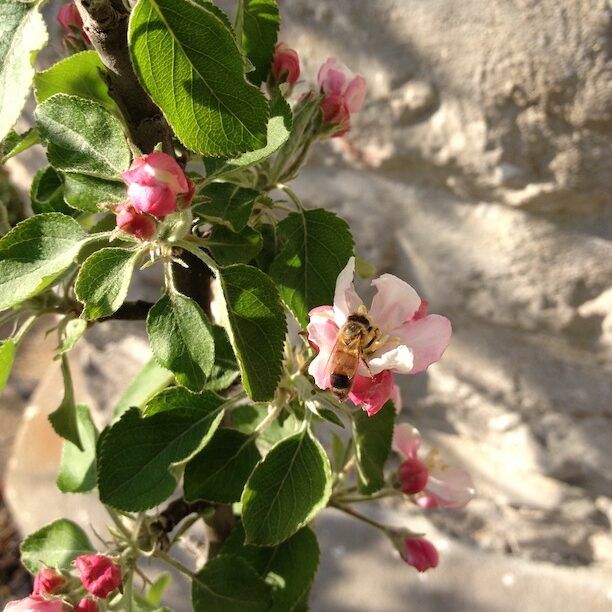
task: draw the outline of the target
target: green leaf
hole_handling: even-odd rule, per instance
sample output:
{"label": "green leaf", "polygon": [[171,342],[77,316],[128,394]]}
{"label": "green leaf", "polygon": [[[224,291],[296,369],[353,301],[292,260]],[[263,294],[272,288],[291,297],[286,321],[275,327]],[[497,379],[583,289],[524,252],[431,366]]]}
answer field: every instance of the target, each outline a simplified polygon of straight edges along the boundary
{"label": "green leaf", "polygon": [[62,355],[70,351],[87,330],[88,324],[84,319],[77,318],[66,321],[62,328],[61,341],[57,351],[57,355]]}
{"label": "green leaf", "polygon": [[219,277],[225,301],[225,307],[229,324],[228,333],[239,363],[244,387],[251,398],[257,401],[272,400],[280,377],[282,366],[282,355],[286,330],[286,321],[276,288],[270,279],[262,272],[253,267],[240,264],[236,264],[220,270]]}
{"label": "green leaf", "polygon": [[215,391],[221,391],[227,389],[236,379],[240,374],[239,367],[233,350],[226,332],[224,328],[217,325],[212,327],[215,349],[215,363],[206,384],[206,388]]}
{"label": "green leaf", "polygon": [[124,183],[102,179],[82,174],[74,174],[66,173],[64,176],[64,200],[73,208],[85,212],[95,213],[100,212],[98,204],[114,203],[118,203],[126,199],[126,187]]}
{"label": "green leaf", "polygon": [[281,297],[304,328],[308,322],[308,312],[314,307],[333,303],[336,279],[353,253],[353,240],[347,223],[332,213],[323,209],[311,209],[289,214],[278,226],[278,232],[285,245],[270,268],[270,275],[277,283]]}
{"label": "green leaf", "polygon": [[63,191],[63,184],[60,175],[50,166],[37,170],[32,183],[30,193],[31,203],[33,212],[37,214],[41,213],[56,212],[71,215],[75,212],[64,202]]}
{"label": "green leaf", "polygon": [[385,485],[384,474],[384,466],[390,452],[396,413],[392,402],[388,401],[376,415],[368,416],[366,412],[359,410],[353,414],[353,435],[355,442],[355,454],[357,462],[358,486],[361,493],[366,494],[371,494],[381,489]]}
{"label": "green leaf", "polygon": [[32,217],[20,223],[0,240],[0,310],[3,310],[37,294],[50,285],[70,266],[77,255],[83,240],[86,235],[83,229],[70,217],[57,213],[48,213]]}
{"label": "green leaf", "polygon": [[79,405],[76,407],[79,434],[83,447],[82,451],[68,440],[64,442],[58,475],[56,483],[59,490],[65,493],[84,493],[95,489],[97,479],[95,459],[97,436],[97,430],[92,420],[87,406]]}
{"label": "green leaf", "polygon": [[66,355],[61,355],[61,369],[63,378],[64,392],[63,400],[58,408],[47,416],[55,432],[61,437],[71,442],[80,450],[84,450],[81,439],[77,418],[77,409],[74,397],[74,390],[68,361]]}
{"label": "green leaf", "polygon": [[236,158],[226,161],[218,165],[211,173],[209,178],[220,178],[238,170],[253,166],[266,159],[276,152],[290,137],[293,122],[291,109],[288,103],[279,95],[270,102],[270,117],[267,124],[267,142],[265,147],[244,153]]}
{"label": "green leaf", "polygon": [[127,294],[133,272],[141,254],[138,250],[110,247],[97,250],[85,260],[79,272],[75,286],[76,297],[84,304],[83,316],[90,320],[109,316],[121,306]]}
{"label": "green leaf", "polygon": [[56,63],[47,70],[36,73],[34,77],[35,97],[39,104],[58,93],[68,94],[91,100],[100,104],[113,113],[119,113],[116,104],[108,93],[108,88],[102,76],[107,71],[96,51],[88,50],[70,56]]}
{"label": "green leaf", "polygon": [[[302,421],[297,419],[294,415],[283,412],[279,417],[266,427],[263,431],[258,433],[257,440],[257,444],[258,448],[265,452],[282,440],[296,433],[301,429]],[[244,433],[252,434],[268,414],[267,410],[261,406],[257,407],[250,405],[240,405],[232,411],[232,422],[234,427],[238,430]]]}
{"label": "green leaf", "polygon": [[210,324],[204,312],[193,299],[174,291],[163,295],[149,312],[146,325],[153,353],[161,365],[174,373],[178,383],[194,391],[201,391],[213,368],[215,347]]}
{"label": "green leaf", "polygon": [[85,532],[73,522],[65,519],[61,519],[53,522],[28,536],[20,545],[22,563],[33,575],[44,567],[48,567],[70,571],[75,558],[81,555],[96,552]]}
{"label": "green leaf", "polygon": [[235,231],[240,231],[247,225],[254,203],[261,194],[254,190],[240,187],[231,183],[211,183],[198,193],[198,200],[201,196],[206,199],[203,203],[193,206],[194,215],[211,222],[225,224]]}
{"label": "green leaf", "polygon": [[208,4],[190,0],[139,0],[132,13],[129,28],[129,43],[132,59],[137,75],[164,114],[180,140],[191,150],[210,156],[234,155],[266,146],[267,103],[261,91],[246,81],[241,53],[231,32],[215,10],[211,10]]}
{"label": "green leaf", "polygon": [[40,142],[40,137],[37,130],[35,128],[31,128],[22,134],[18,134],[12,129],[3,140],[0,155],[2,164],[6,163],[7,160],[26,150],[32,146]]}
{"label": "green leaf", "polygon": [[243,544],[244,540],[244,527],[239,523],[226,541],[221,551],[221,555],[236,555],[246,560],[272,587],[272,594],[273,604],[270,610],[276,612],[282,612],[293,610],[295,606],[307,592],[314,578],[318,566],[320,553],[317,539],[313,531],[308,527],[304,527],[287,540],[274,547],[262,547]]}
{"label": "green leaf", "polygon": [[262,238],[260,233],[248,226],[244,227],[241,231],[237,233],[222,225],[216,225],[206,240],[206,244],[216,261],[221,265],[229,265],[233,263],[248,263],[261,251],[262,245]]}
{"label": "green leaf", "polygon": [[192,584],[192,604],[195,612],[265,612],[270,609],[270,588],[248,563],[241,558],[236,556],[222,555],[209,560],[198,574],[194,576]]}
{"label": "green leaf", "polygon": [[258,85],[267,78],[274,52],[278,32],[280,25],[280,18],[276,0],[243,0],[244,10],[242,37],[242,43],[244,51],[255,68],[248,76],[250,81]]}
{"label": "green leaf", "polygon": [[121,123],[118,118],[99,104],[84,98],[60,93],[52,96],[38,106],[35,113],[38,128],[41,136],[47,143],[47,156],[50,164],[59,171],[85,174],[104,179],[115,179],[130,166],[131,153]]}
{"label": "green leaf", "polygon": [[160,574],[151,585],[146,595],[146,599],[154,606],[159,606],[164,592],[170,584],[172,580],[172,576],[168,573]]}
{"label": "green leaf", "polygon": [[266,223],[257,226],[257,229],[262,236],[262,249],[255,260],[258,268],[267,273],[273,261],[277,256],[279,249],[276,225]]}
{"label": "green leaf", "polygon": [[242,499],[242,515],[247,543],[259,546],[273,546],[285,540],[310,521],[326,505],[331,493],[331,472],[328,458],[320,443],[305,430],[282,441],[273,447],[252,473],[245,487]]}
{"label": "green leaf", "polygon": [[147,362],[123,392],[114,409],[114,414],[117,418],[131,407],[136,407],[141,408],[156,394],[163,389],[167,387],[174,378],[173,374],[158,364],[153,357],[151,360]]}
{"label": "green leaf", "polygon": [[48,36],[44,21],[38,9],[38,3],[15,0],[0,0],[0,139],[3,139],[16,122],[26,101],[34,73],[34,61],[38,52],[47,42]]}
{"label": "green leaf", "polygon": [[15,341],[10,338],[0,343],[0,393],[6,385],[9,376],[14,362],[16,347]]}
{"label": "green leaf", "polygon": [[224,411],[224,399],[209,391],[197,395],[189,393],[186,389],[175,387],[161,392],[149,402],[144,418],[137,408],[130,408],[106,433],[100,445],[98,460],[98,483],[101,502],[126,511],[139,511],[151,508],[165,500],[176,489],[177,477],[171,470],[175,465],[186,461],[208,443],[221,421]]}
{"label": "green leaf", "polygon": [[217,430],[209,444],[186,464],[184,478],[185,499],[190,500],[203,499],[214,502],[227,503],[239,501],[245,484],[253,469],[261,457],[255,445],[255,437],[245,434],[233,429],[222,428]]}

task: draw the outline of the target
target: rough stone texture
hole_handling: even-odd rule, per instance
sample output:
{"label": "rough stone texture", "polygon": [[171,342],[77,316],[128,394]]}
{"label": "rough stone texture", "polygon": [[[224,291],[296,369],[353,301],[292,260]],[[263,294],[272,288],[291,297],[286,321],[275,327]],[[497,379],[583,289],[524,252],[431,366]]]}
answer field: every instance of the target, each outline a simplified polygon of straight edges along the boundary
{"label": "rough stone texture", "polygon": [[612,196],[612,129],[611,11],[607,1],[528,1],[382,0],[378,2],[306,0],[283,5],[284,38],[302,53],[305,77],[313,79],[320,61],[333,54],[367,77],[370,96],[349,138],[319,152],[295,187],[308,204],[330,206],[351,221],[359,251],[380,267],[408,279],[431,303],[430,311],[444,313],[454,321],[454,338],[443,360],[425,375],[402,383],[407,418],[423,429],[430,440],[474,471],[480,498],[460,514],[435,514],[433,520],[449,532],[465,535],[485,547],[568,564],[611,562],[609,499],[612,488],[611,326],[612,322]]}

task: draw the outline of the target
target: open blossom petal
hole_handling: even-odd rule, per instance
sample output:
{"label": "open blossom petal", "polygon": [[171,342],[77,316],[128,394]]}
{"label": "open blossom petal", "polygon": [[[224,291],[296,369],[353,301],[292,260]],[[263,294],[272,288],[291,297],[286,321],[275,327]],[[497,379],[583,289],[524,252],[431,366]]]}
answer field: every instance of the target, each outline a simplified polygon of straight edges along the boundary
{"label": "open blossom petal", "polygon": [[329,306],[324,306],[313,309],[309,312],[310,322],[307,328],[308,340],[318,352],[316,356],[309,365],[309,373],[314,379],[318,387],[322,389],[326,389],[330,387],[329,375],[326,371],[327,364],[333,347],[336,341],[338,333],[338,327],[334,321],[334,309]]}
{"label": "open blossom petal", "polygon": [[417,373],[426,370],[428,366],[439,360],[450,342],[452,330],[450,321],[445,317],[438,315],[428,315],[423,318],[411,321],[393,330],[392,334],[398,336],[402,342],[410,348],[413,354],[414,362],[411,373]]}
{"label": "open blossom petal", "polygon": [[367,87],[365,79],[362,75],[358,74],[353,77],[346,89],[344,96],[348,109],[352,114],[360,111],[364,103],[367,91]]}
{"label": "open blossom petal", "polygon": [[27,597],[19,600],[9,601],[4,609],[4,612],[63,612],[69,608],[64,603],[62,599],[46,599],[39,595],[31,595]]}
{"label": "open blossom petal", "polygon": [[390,371],[384,371],[374,377],[364,376],[357,374],[355,378],[353,386],[348,396],[354,404],[359,405],[367,412],[368,416],[372,416],[378,412],[392,395],[393,391],[393,377]]}
{"label": "open blossom petal", "polygon": [[379,356],[369,359],[368,364],[373,375],[377,374],[385,370],[390,370],[402,374],[407,374],[411,372],[413,368],[413,355],[411,349],[404,345],[400,345],[383,353]]}
{"label": "open blossom petal", "polygon": [[394,405],[397,414],[401,412],[403,406],[402,402],[401,393],[400,387],[394,383],[392,392],[390,398]]}
{"label": "open blossom petal", "polygon": [[355,257],[350,257],[345,267],[340,273],[337,279],[334,298],[334,307],[335,321],[338,327],[344,324],[349,314],[355,312],[363,303],[361,299],[357,294],[354,288],[353,280],[355,268]]}
{"label": "open blossom petal", "polygon": [[393,449],[405,458],[416,458],[420,445],[420,436],[418,430],[409,424],[403,423],[398,425],[395,429],[393,437]]}
{"label": "open blossom petal", "polygon": [[473,497],[475,493],[474,484],[468,471],[459,468],[436,464],[429,472],[429,477],[423,494],[416,499],[416,503],[423,508],[428,509],[439,508],[456,509],[464,507]]}
{"label": "open blossom petal", "polygon": [[346,83],[352,79],[354,75],[347,66],[335,58],[328,58],[321,66],[318,72],[317,80],[322,91],[327,94],[340,94],[344,93]]}
{"label": "open blossom petal", "polygon": [[400,326],[412,318],[419,308],[421,300],[416,291],[406,282],[391,274],[384,274],[373,280],[372,285],[376,288],[377,292],[373,299],[370,314],[375,322],[383,329],[388,332]]}

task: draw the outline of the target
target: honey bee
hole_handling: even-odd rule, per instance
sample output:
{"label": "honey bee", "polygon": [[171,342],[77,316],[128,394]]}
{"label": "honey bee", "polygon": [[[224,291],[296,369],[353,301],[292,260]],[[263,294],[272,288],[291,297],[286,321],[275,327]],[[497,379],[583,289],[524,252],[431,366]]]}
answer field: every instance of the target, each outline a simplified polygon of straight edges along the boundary
{"label": "honey bee", "polygon": [[349,315],[346,321],[339,330],[337,339],[331,352],[326,368],[330,378],[331,390],[339,401],[345,401],[353,385],[361,359],[369,369],[366,359],[370,356],[380,347],[383,342],[382,334],[379,328],[373,325],[365,306],[361,305],[356,312]]}

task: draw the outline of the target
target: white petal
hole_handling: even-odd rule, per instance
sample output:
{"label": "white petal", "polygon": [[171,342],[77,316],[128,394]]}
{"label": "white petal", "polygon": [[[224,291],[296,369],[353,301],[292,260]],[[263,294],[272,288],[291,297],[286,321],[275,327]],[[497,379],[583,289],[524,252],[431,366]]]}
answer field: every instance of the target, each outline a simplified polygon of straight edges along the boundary
{"label": "white petal", "polygon": [[346,321],[349,314],[356,312],[359,306],[364,304],[355,291],[353,282],[355,266],[355,258],[351,257],[348,261],[345,267],[340,273],[337,279],[334,300],[334,307],[335,321],[338,327],[342,326]]}
{"label": "white petal", "polygon": [[377,288],[377,293],[373,299],[370,314],[374,322],[382,329],[387,332],[407,321],[413,316],[420,306],[421,300],[416,291],[407,283],[391,274],[384,274],[371,282]]}
{"label": "white petal", "polygon": [[411,349],[404,345],[400,345],[369,360],[368,363],[370,370],[374,375],[379,373],[384,370],[390,370],[402,374],[406,374],[410,373],[413,367],[413,355]]}
{"label": "white petal", "polygon": [[440,315],[429,315],[424,318],[409,322],[392,331],[392,335],[399,336],[402,342],[412,349],[414,360],[413,374],[423,371],[430,365],[439,360],[450,341],[452,330],[450,320]]}
{"label": "white petal", "polygon": [[418,430],[408,423],[401,423],[395,427],[392,446],[395,451],[406,458],[416,458],[420,443],[420,436]]}

